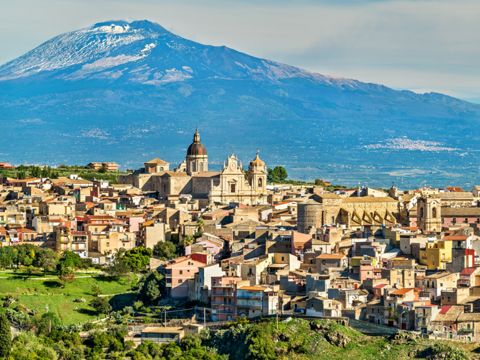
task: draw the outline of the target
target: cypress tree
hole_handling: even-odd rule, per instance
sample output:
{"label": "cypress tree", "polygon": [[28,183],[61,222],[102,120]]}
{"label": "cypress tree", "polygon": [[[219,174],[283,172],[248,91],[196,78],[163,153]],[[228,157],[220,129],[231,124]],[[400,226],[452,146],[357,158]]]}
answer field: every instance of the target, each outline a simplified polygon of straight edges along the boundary
{"label": "cypress tree", "polygon": [[8,357],[10,353],[12,344],[12,340],[10,324],[5,314],[1,313],[0,316],[0,358],[8,358]]}

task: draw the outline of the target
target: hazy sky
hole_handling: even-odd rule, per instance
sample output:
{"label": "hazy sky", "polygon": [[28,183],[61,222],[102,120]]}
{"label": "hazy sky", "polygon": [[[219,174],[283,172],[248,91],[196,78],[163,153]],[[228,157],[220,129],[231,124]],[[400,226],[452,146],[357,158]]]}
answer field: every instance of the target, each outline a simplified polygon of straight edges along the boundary
{"label": "hazy sky", "polygon": [[480,103],[480,0],[282,0],[23,0],[0,0],[0,64],[12,59],[60,33],[88,26],[96,22],[115,19],[148,19],[159,23],[174,33],[204,43],[228,46],[250,54],[298,66],[329,75],[359,79],[363,81],[381,83],[396,88],[403,88],[421,92],[426,91],[442,92]]}

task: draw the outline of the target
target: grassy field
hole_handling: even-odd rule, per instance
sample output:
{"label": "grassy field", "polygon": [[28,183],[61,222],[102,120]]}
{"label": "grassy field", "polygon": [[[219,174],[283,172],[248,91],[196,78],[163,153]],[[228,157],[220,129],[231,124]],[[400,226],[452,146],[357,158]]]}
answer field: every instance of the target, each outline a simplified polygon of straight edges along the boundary
{"label": "grassy field", "polygon": [[114,280],[104,277],[97,273],[78,273],[72,282],[66,283],[64,287],[55,275],[49,275],[45,276],[41,275],[28,276],[25,274],[16,274],[12,272],[0,272],[0,297],[13,296],[18,299],[19,303],[30,309],[42,314],[47,311],[55,312],[65,325],[72,324],[78,324],[97,319],[94,311],[88,304],[93,297],[92,288],[94,284],[98,285],[101,290],[101,294],[106,296],[113,297],[112,301],[117,303],[121,301],[125,303],[131,301],[133,296],[130,292],[132,285],[132,281],[128,278],[122,278],[119,280]]}
{"label": "grassy field", "polygon": [[118,176],[126,173],[119,171],[110,171],[96,170],[83,166],[71,166],[62,165],[52,168],[48,168],[48,173],[39,174],[34,171],[42,170],[44,167],[32,166],[20,166],[14,169],[0,169],[0,175],[13,178],[28,177],[46,177],[55,178],[63,176],[67,177],[72,174],[78,174],[82,179],[91,180],[95,179],[100,180],[107,180],[114,183],[118,181]]}

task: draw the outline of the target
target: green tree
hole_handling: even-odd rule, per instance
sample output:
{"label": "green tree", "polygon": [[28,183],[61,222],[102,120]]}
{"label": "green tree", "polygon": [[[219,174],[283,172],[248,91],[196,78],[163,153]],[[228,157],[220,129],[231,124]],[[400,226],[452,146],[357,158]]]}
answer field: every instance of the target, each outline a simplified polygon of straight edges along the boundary
{"label": "green tree", "polygon": [[140,289],[139,296],[142,301],[147,304],[154,304],[159,301],[164,290],[165,286],[164,279],[163,275],[156,271],[150,273],[145,279]]}
{"label": "green tree", "polygon": [[175,244],[173,242],[169,241],[160,241],[154,246],[153,251],[153,255],[154,255],[163,260],[169,260],[175,258],[177,255],[177,248]]}
{"label": "green tree", "polygon": [[60,320],[56,314],[52,312],[46,312],[36,321],[37,333],[37,334],[41,335],[48,336],[58,327],[62,324]]}
{"label": "green tree", "polygon": [[16,337],[13,343],[11,355],[11,358],[17,360],[30,360],[34,359],[41,360],[54,360],[58,359],[58,356],[53,348],[47,345],[42,341],[40,337],[37,337],[30,333],[23,333]]}
{"label": "green tree", "polygon": [[85,267],[85,263],[84,262],[79,255],[71,251],[65,251],[59,261],[57,266],[57,270],[61,270],[62,267],[65,267],[75,269],[83,268]]}
{"label": "green tree", "polygon": [[35,266],[43,268],[44,272],[50,271],[54,271],[57,265],[57,256],[53,250],[49,249],[42,249],[43,251],[37,253],[36,256],[34,264]]}
{"label": "green tree", "polygon": [[73,281],[75,278],[75,271],[73,268],[65,266],[62,266],[59,271],[58,274],[59,279],[64,283]]}
{"label": "green tree", "polygon": [[0,313],[0,358],[8,358],[9,355],[11,351],[12,345],[12,337],[11,332],[10,323],[4,313]]}
{"label": "green tree", "polygon": [[33,166],[30,170],[30,172],[31,176],[37,178],[41,176],[41,171],[40,167],[36,166]]}
{"label": "green tree", "polygon": [[110,266],[107,270],[110,275],[118,277],[126,274],[129,272],[141,272],[146,270],[150,263],[150,259],[152,255],[152,250],[144,247],[140,246],[127,251],[123,249],[119,250],[115,255],[113,260]]}
{"label": "green tree", "polygon": [[189,235],[185,235],[182,239],[182,246],[185,247],[190,245],[194,243],[195,239],[194,237]]}
{"label": "green tree", "polygon": [[111,312],[112,308],[107,297],[95,297],[90,303],[91,306],[96,310],[98,314],[107,314]]}
{"label": "green tree", "polygon": [[98,297],[102,292],[101,288],[100,287],[97,283],[96,283],[92,285],[91,290],[91,291],[93,295]]}
{"label": "green tree", "polygon": [[24,170],[18,170],[17,173],[17,178],[20,179],[25,179],[26,177],[26,171]]}
{"label": "green tree", "polygon": [[285,181],[288,177],[288,175],[286,169],[282,166],[276,166],[276,167],[272,169],[270,168],[266,171],[268,171],[267,180],[270,182],[281,182]]}

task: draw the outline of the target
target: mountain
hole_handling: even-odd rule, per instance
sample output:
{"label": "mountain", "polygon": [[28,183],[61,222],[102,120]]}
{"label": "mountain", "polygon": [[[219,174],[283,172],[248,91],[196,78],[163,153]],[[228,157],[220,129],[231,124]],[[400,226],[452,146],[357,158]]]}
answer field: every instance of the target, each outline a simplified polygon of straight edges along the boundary
{"label": "mountain", "polygon": [[228,153],[235,152],[246,162],[253,157],[257,147],[269,165],[285,165],[291,177],[309,179],[319,177],[350,185],[360,182],[378,186],[390,186],[392,181],[401,186],[460,184],[467,187],[479,182],[480,106],[436,93],[418,94],[354,80],[329,77],[284,64],[251,56],[223,46],[203,45],[175,35],[159,25],[148,21],[106,21],[87,28],[59,35],[12,61],[0,66],[0,129],[3,139],[0,148],[0,159],[18,163],[86,163],[92,161],[118,161],[123,167],[136,168],[147,159],[159,156],[174,163],[182,160],[195,128],[199,127],[213,166],[220,166]]}

